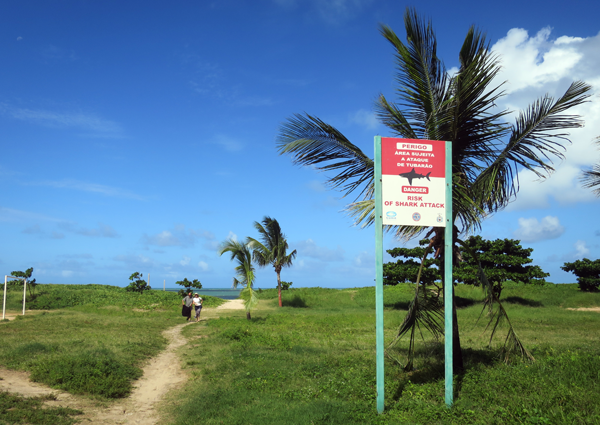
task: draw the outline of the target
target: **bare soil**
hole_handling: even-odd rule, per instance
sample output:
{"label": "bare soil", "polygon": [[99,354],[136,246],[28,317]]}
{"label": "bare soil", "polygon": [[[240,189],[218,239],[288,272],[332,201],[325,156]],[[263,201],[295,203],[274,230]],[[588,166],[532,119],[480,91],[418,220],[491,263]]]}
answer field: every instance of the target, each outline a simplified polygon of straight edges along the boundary
{"label": "bare soil", "polygon": [[581,307],[583,308],[567,308],[568,310],[583,311],[588,311],[599,312],[600,314],[600,307],[595,307],[585,308]]}
{"label": "bare soil", "polygon": [[[74,396],[68,393],[50,388],[42,384],[30,382],[28,372],[14,371],[0,368],[0,391],[6,391],[28,397],[54,394],[54,400],[46,401],[44,405],[69,407],[83,411],[82,423],[98,425],[121,424],[155,425],[159,419],[157,408],[159,403],[169,391],[185,380],[185,376],[181,368],[180,361],[177,355],[177,349],[185,345],[187,341],[181,334],[182,328],[196,322],[190,322],[175,326],[162,333],[169,341],[167,348],[156,357],[150,360],[143,369],[143,375],[134,385],[134,389],[128,398],[108,403],[101,403],[85,397]],[[216,311],[244,309],[243,300],[230,300],[215,309],[205,308],[201,314],[214,317]]]}

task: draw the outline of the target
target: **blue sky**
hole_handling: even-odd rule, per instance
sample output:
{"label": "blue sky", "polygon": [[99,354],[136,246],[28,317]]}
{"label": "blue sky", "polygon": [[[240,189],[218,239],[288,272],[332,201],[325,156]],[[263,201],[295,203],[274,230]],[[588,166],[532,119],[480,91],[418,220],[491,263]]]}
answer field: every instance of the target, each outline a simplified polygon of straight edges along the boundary
{"label": "blue sky", "polygon": [[[0,266],[4,274],[32,267],[39,283],[97,283],[124,286],[131,272],[149,273],[152,287],[172,286],[185,277],[200,280],[205,287],[230,287],[234,264],[217,254],[218,244],[230,237],[258,236],[251,225],[266,215],[277,218],[298,256],[293,267],[282,272],[282,279],[300,286],[347,287],[374,285],[374,228],[358,229],[342,211],[350,200],[322,186],[325,176],[311,169],[298,167],[275,151],[275,137],[282,122],[294,113],[308,112],[337,127],[367,154],[373,156],[373,135],[392,135],[375,121],[371,106],[380,92],[393,99],[394,53],[378,31],[379,22],[391,26],[402,39],[404,35],[402,16],[406,7],[416,5],[418,13],[431,18],[439,40],[439,53],[449,69],[457,65],[457,52],[472,23],[486,31],[494,50],[502,55],[507,95],[499,106],[518,110],[546,92],[558,97],[572,79],[582,79],[595,86],[593,100],[578,109],[587,127],[570,132],[573,143],[552,177],[541,184],[522,172],[519,196],[508,208],[485,221],[480,235],[486,238],[515,238],[534,250],[533,260],[551,275],[553,283],[574,282],[576,277],[559,270],[564,261],[600,257],[599,199],[578,184],[580,170],[600,161],[600,152],[592,142],[600,133],[600,4],[596,1],[506,1],[483,7],[481,2],[340,0],[174,1],[3,1],[0,7],[0,138],[2,157],[0,164]],[[275,287],[275,275],[270,267],[257,273],[257,287]],[[385,250],[403,244],[387,237]]]}

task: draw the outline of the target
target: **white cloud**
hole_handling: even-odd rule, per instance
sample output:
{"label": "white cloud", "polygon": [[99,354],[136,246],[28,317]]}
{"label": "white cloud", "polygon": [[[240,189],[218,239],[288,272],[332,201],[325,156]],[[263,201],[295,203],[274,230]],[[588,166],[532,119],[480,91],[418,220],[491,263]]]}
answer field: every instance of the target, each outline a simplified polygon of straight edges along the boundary
{"label": "white cloud", "polygon": [[243,143],[236,139],[223,135],[218,135],[213,139],[213,143],[222,147],[229,152],[237,152],[243,149]]}
{"label": "white cloud", "polygon": [[198,263],[198,267],[203,271],[207,271],[209,270],[209,266],[206,262],[202,261],[199,261]]}
{"label": "white cloud", "polygon": [[37,224],[28,227],[22,231],[22,233],[29,234],[41,234],[42,232],[41,227]]}
{"label": "white cloud", "polygon": [[334,249],[318,246],[311,238],[306,240],[295,243],[293,245],[298,252],[298,257],[308,257],[323,261],[344,261],[344,251],[342,247],[338,246]]}
{"label": "white cloud", "polygon": [[233,240],[231,241],[237,242],[238,240],[238,238],[236,234],[231,231],[230,231],[226,239],[229,240]]}
{"label": "white cloud", "polygon": [[211,232],[207,231],[188,229],[183,225],[177,225],[171,230],[165,230],[153,235],[144,234],[141,239],[143,244],[148,245],[152,245],[165,247],[170,246],[178,246],[185,247],[192,246],[200,239],[204,239],[208,241],[207,243],[211,244],[215,237]]}
{"label": "white cloud", "polygon": [[370,0],[313,0],[313,4],[321,18],[328,23],[335,24],[345,21],[359,15],[362,10],[372,1]]}
{"label": "white cloud", "polygon": [[76,190],[93,193],[98,193],[106,196],[138,200],[145,200],[143,197],[124,189],[93,183],[86,182],[70,179],[66,179],[58,181],[47,181],[28,183],[28,185],[37,186],[47,186],[56,188]]}
{"label": "white cloud", "polygon": [[587,246],[586,242],[581,240],[579,240],[574,243],[575,248],[575,256],[578,258],[583,258],[590,254],[590,250]]}
{"label": "white cloud", "polygon": [[179,263],[183,266],[185,266],[189,264],[191,260],[191,258],[186,256],[184,256],[182,260]]}
{"label": "white cloud", "polygon": [[493,45],[492,50],[500,55],[502,70],[497,78],[498,82],[507,81],[503,88],[508,95],[500,99],[499,106],[517,112],[523,110],[537,99],[547,94],[555,99],[560,98],[570,83],[576,80],[582,80],[593,86],[594,91],[590,102],[571,109],[567,113],[580,115],[586,127],[570,130],[568,138],[572,141],[572,145],[566,144],[565,158],[562,162],[557,158],[553,158],[555,172],[548,178],[541,182],[530,172],[522,170],[519,174],[520,189],[516,201],[509,205],[508,210],[519,210],[548,207],[552,198],[562,205],[579,202],[592,202],[594,198],[590,191],[581,188],[579,180],[582,169],[590,166],[599,160],[600,153],[592,142],[600,133],[600,122],[596,118],[600,113],[600,97],[598,91],[600,80],[600,35],[585,38],[562,35],[555,39],[551,37],[551,29],[546,27],[530,38],[526,30],[515,28],[509,31],[506,36]]}
{"label": "white cloud", "polygon": [[316,180],[312,180],[307,183],[308,188],[315,192],[319,192],[319,193],[327,191],[327,189],[321,181]]}
{"label": "white cloud", "polygon": [[0,103],[0,114],[9,116],[15,119],[53,128],[76,128],[103,134],[107,136],[121,137],[122,133],[122,128],[115,122],[101,118],[93,114],[78,112],[58,112],[49,110],[25,108],[19,107],[5,103]]}
{"label": "white cloud", "polygon": [[57,222],[61,222],[62,220],[40,214],[32,212],[8,208],[0,206],[0,221],[9,222],[17,222],[38,221]]}
{"label": "white cloud", "polygon": [[119,236],[115,230],[111,226],[99,223],[97,228],[93,228],[77,227],[74,223],[66,222],[58,223],[58,227],[62,230],[84,236],[93,237],[98,237],[115,238]]}
{"label": "white cloud", "polygon": [[506,79],[509,83],[506,87],[508,92],[518,91],[532,86],[539,87],[546,83],[557,81],[567,76],[571,77],[572,71],[583,58],[583,53],[576,49],[583,39],[566,42],[566,38],[561,37],[559,41],[550,41],[551,27],[540,30],[534,37],[530,37],[525,29],[515,28],[509,30],[506,36],[494,44],[492,48],[493,52],[501,55],[501,62],[503,66],[502,79]]}
{"label": "white cloud", "polygon": [[359,267],[363,267],[374,268],[375,266],[375,257],[373,253],[371,252],[366,251],[362,251],[354,258],[353,262],[355,266]]}
{"label": "white cloud", "polygon": [[349,122],[357,124],[365,127],[369,130],[373,130],[377,128],[380,124],[374,112],[362,109],[350,115]]}
{"label": "white cloud", "polygon": [[514,233],[515,237],[524,242],[534,242],[558,238],[560,236],[564,233],[565,229],[560,223],[558,217],[546,216],[540,221],[536,218],[518,218],[519,228]]}
{"label": "white cloud", "polygon": [[113,260],[124,264],[123,268],[129,270],[134,270],[138,271],[143,272],[143,270],[136,270],[139,269],[144,269],[142,268],[150,269],[154,268],[155,262],[151,259],[142,255],[129,254],[127,255],[118,255],[112,258]]}

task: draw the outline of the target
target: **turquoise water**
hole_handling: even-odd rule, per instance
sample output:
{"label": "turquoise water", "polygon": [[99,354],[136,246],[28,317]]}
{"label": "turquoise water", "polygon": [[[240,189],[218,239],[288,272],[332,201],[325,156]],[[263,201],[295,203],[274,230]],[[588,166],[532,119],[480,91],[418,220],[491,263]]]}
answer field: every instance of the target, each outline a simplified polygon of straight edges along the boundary
{"label": "turquoise water", "polygon": [[[229,300],[238,298],[241,289],[219,288],[203,288],[199,290],[193,290],[193,292],[198,292],[200,296],[204,295],[216,297]],[[178,292],[181,288],[166,288],[166,291],[173,292]],[[161,289],[155,288],[159,291]]]}

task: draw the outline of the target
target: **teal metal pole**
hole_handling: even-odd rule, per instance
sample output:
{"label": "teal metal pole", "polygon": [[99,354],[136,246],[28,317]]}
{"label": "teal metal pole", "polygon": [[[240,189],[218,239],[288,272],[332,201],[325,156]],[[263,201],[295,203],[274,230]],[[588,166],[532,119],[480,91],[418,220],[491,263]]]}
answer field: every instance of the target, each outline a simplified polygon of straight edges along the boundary
{"label": "teal metal pole", "polygon": [[376,278],[376,375],[377,397],[377,410],[380,415],[384,410],[384,333],[383,310],[383,236],[382,199],[381,182],[382,178],[381,165],[381,136],[376,136],[374,141],[375,145],[375,169],[374,173],[375,187],[375,222]]}
{"label": "teal metal pole", "polygon": [[452,143],[447,141],[445,143],[446,162],[446,193],[445,200],[446,204],[445,251],[444,265],[445,269],[444,278],[444,300],[445,322],[445,401],[447,406],[451,407],[453,403],[453,285],[452,272],[453,242],[452,197]]}

